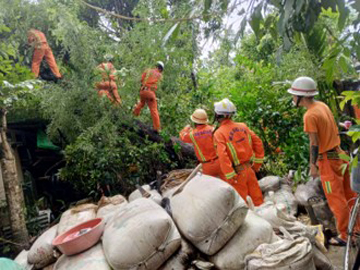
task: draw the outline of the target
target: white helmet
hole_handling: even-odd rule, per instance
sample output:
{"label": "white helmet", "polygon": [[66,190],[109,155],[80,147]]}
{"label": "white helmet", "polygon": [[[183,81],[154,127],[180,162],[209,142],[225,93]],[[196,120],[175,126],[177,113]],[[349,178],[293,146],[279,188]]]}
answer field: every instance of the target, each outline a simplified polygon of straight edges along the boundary
{"label": "white helmet", "polygon": [[219,115],[231,115],[235,113],[236,113],[236,109],[235,105],[228,99],[226,98],[218,102],[215,102],[214,105],[214,109],[216,114]]}
{"label": "white helmet", "polygon": [[191,121],[197,124],[207,124],[208,122],[208,117],[206,111],[202,109],[196,109],[190,117]]}
{"label": "white helmet", "polygon": [[289,91],[287,92],[293,95],[300,96],[309,97],[314,96],[318,94],[317,87],[315,82],[312,78],[308,77],[298,77],[292,84],[290,89],[286,90]]}
{"label": "white helmet", "polygon": [[156,63],[157,65],[162,67],[163,70],[164,68],[164,63],[161,61],[159,61]]}

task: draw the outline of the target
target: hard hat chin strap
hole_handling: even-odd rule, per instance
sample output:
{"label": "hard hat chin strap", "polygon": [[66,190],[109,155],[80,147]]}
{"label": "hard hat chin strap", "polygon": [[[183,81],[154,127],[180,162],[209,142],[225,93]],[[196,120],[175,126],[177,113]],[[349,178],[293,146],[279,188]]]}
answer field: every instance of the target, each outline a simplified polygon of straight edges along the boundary
{"label": "hard hat chin strap", "polygon": [[297,96],[298,98],[297,97],[296,107],[298,108],[302,98],[304,97],[302,96]]}

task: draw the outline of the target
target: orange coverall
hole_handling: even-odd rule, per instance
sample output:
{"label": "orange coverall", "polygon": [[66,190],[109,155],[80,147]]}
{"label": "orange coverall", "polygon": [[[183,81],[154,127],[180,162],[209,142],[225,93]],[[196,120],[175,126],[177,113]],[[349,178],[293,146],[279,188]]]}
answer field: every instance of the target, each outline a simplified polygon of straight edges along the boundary
{"label": "orange coverall", "polygon": [[51,49],[48,44],[45,35],[41,31],[33,29],[31,29],[28,33],[28,44],[34,47],[34,50],[32,62],[32,72],[36,75],[34,76],[39,77],[39,74],[41,62],[44,56],[52,72],[57,78],[61,78],[62,77],[57,66],[56,61],[53,54]]}
{"label": "orange coverall", "polygon": [[121,99],[118,93],[118,89],[116,84],[115,81],[115,76],[114,74],[116,70],[111,62],[106,62],[108,63],[103,63],[98,66],[97,69],[101,71],[102,79],[103,80],[95,85],[98,90],[98,94],[100,97],[104,95],[108,97],[111,102],[113,102],[117,104],[121,104]]}
{"label": "orange coverall", "polygon": [[213,126],[204,124],[205,125],[198,125],[194,130],[190,127],[185,127],[180,133],[180,139],[184,142],[193,144],[195,148],[195,153],[199,162],[203,163],[202,164],[203,173],[211,176],[220,178],[225,180],[225,176],[223,174],[221,170],[219,161],[214,144],[213,139],[213,134],[214,128]]}
{"label": "orange coverall", "polygon": [[336,218],[337,228],[340,233],[340,238],[346,241],[350,209],[354,205],[356,194],[350,187],[350,180],[348,166],[343,175],[341,166],[348,163],[340,158],[338,154],[343,152],[340,148],[340,139],[338,135],[338,129],[333,114],[327,105],[317,100],[307,111],[304,116],[304,131],[308,133],[317,133],[319,140],[319,153],[321,154],[318,161],[321,181],[330,208]]}
{"label": "orange coverall", "polygon": [[[261,166],[264,156],[264,149],[261,139],[243,123],[236,123],[229,119],[225,119],[220,124],[214,135],[214,139],[220,163],[221,169],[226,178],[226,181],[234,187],[245,201],[248,194],[252,199],[255,206],[261,205],[263,202],[263,197],[255,173]],[[250,165],[253,160],[254,164]]]}
{"label": "orange coverall", "polygon": [[140,100],[135,107],[133,113],[135,116],[139,116],[142,109],[147,104],[150,110],[151,115],[153,123],[153,129],[159,131],[160,129],[160,120],[158,111],[155,91],[157,90],[157,86],[158,82],[162,79],[162,74],[158,69],[154,68],[155,69],[150,69],[145,71],[142,75],[141,81],[142,85],[140,92]]}

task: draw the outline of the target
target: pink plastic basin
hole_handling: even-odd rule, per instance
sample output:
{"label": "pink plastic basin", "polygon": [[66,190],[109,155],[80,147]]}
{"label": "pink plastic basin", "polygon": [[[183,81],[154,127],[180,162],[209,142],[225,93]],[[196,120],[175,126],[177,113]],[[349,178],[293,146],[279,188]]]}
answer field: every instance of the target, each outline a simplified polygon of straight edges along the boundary
{"label": "pink plastic basin", "polygon": [[105,223],[104,223],[102,218],[97,218],[85,222],[78,225],[70,229],[64,233],[58,236],[53,240],[52,244],[57,247],[64,254],[69,255],[73,255],[82,252],[96,244],[99,240],[103,232]]}

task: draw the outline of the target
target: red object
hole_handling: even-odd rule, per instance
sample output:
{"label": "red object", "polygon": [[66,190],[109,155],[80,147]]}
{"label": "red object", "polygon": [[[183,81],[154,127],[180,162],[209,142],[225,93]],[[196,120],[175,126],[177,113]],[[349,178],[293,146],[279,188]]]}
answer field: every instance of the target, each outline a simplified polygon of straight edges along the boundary
{"label": "red object", "polygon": [[44,57],[48,64],[52,72],[57,78],[61,78],[62,77],[60,73],[53,54],[51,49],[48,44],[45,36],[41,31],[33,29],[31,29],[28,34],[28,40],[29,44],[34,46],[34,50],[32,62],[32,71],[35,75],[35,77],[39,77],[39,74],[41,62]]}
{"label": "red object", "polygon": [[135,116],[139,116],[140,113],[144,106],[147,104],[150,110],[151,118],[152,116],[153,126],[154,130],[160,131],[160,120],[157,105],[156,95],[154,91],[153,91],[149,89],[145,90],[141,90],[140,93],[140,99],[139,103],[135,106],[133,113]]}
{"label": "red object", "polygon": [[[261,139],[243,123],[236,123],[229,119],[226,119],[221,122],[220,126],[214,134],[214,139],[220,163],[221,169],[226,178],[228,183],[234,187],[246,202],[246,196],[249,195],[252,199],[256,207],[257,206],[263,203],[262,193],[258,184],[254,170],[258,170],[263,162],[264,154],[264,149]],[[255,168],[245,167],[241,172],[237,174],[234,167],[243,164],[249,164],[253,159]]]}
{"label": "red object", "polygon": [[99,240],[103,232],[105,223],[104,223],[102,218],[96,218],[80,224],[70,229],[64,233],[58,236],[53,240],[52,245],[57,246],[62,253],[66,255],[72,255],[83,252],[96,244]]}
{"label": "red object", "polygon": [[204,174],[220,178],[224,180],[226,179],[221,170],[219,160],[217,156],[216,151],[213,140],[213,133],[214,127],[210,125],[204,125],[200,125],[193,129],[186,127],[180,131],[180,139],[184,142],[193,144],[198,161],[202,163],[202,168]]}

